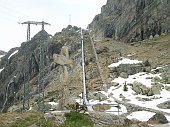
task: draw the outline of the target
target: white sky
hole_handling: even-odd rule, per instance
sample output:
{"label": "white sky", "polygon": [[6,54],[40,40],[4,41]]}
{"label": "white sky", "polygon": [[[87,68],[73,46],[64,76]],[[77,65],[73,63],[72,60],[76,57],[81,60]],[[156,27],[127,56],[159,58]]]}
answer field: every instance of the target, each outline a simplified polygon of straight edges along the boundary
{"label": "white sky", "polygon": [[[0,50],[8,51],[10,48],[20,46],[21,42],[22,42],[26,41],[26,37],[27,25],[21,25],[17,23],[19,22],[32,21],[41,21],[43,20],[51,24],[51,26],[45,26],[45,30],[50,34],[54,35],[56,32],[61,31],[61,29],[66,27],[69,23],[69,15],[71,15],[71,25],[75,25],[79,27],[86,28],[88,24],[92,21],[95,15],[100,13],[102,5],[106,4],[106,0],[0,0]],[[31,25],[31,37],[36,34],[40,29],[41,31],[41,26]]]}

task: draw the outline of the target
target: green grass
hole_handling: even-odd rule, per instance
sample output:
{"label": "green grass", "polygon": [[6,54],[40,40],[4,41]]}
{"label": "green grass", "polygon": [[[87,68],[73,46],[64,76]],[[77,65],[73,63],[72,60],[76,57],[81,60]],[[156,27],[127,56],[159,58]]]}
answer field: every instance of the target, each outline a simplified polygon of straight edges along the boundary
{"label": "green grass", "polygon": [[[0,127],[26,127],[30,126],[34,124],[36,125],[40,125],[42,127],[58,127],[54,125],[52,121],[46,121],[43,116],[43,114],[37,113],[36,114],[32,114],[28,116],[25,118],[19,119],[14,122],[13,122],[9,124],[8,124],[4,125],[6,124],[2,125],[0,123]],[[9,121],[11,120],[9,117]]]}
{"label": "green grass", "polygon": [[75,112],[69,112],[71,113],[67,113],[65,114],[66,120],[64,124],[59,126],[60,127],[84,127],[82,126],[87,127],[93,127],[93,123],[86,115]]}
{"label": "green grass", "polygon": [[47,121],[42,117],[29,117],[24,120],[20,121],[19,120],[16,124],[15,122],[15,125],[10,126],[12,127],[25,127],[35,124],[36,125],[40,125],[42,127],[54,127],[52,121]]}

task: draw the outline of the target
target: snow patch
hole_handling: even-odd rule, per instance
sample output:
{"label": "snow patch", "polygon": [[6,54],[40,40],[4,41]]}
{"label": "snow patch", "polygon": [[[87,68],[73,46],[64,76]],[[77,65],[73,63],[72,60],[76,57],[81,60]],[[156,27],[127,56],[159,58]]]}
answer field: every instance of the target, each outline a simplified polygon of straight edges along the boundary
{"label": "snow patch", "polygon": [[53,106],[58,105],[58,103],[56,102],[49,102],[47,103]]}
{"label": "snow patch", "polygon": [[113,63],[107,67],[117,67],[122,64],[135,64],[142,63],[142,61],[134,60],[129,59],[127,58],[123,58],[123,59],[116,63]]}
{"label": "snow patch", "polygon": [[4,66],[1,70],[0,68],[0,73],[4,70]]}
{"label": "snow patch", "polygon": [[151,87],[152,81],[150,80],[154,77],[158,77],[161,78],[160,75],[162,74],[154,74],[143,72],[138,73],[133,75],[131,75],[127,78],[126,79],[119,77],[113,80],[112,82],[116,82],[117,83],[122,84],[126,82],[126,84],[131,83],[131,84],[135,81],[136,81],[148,87]]}
{"label": "snow patch", "polygon": [[4,57],[6,55],[0,55],[0,58]]}
{"label": "snow patch", "polygon": [[13,52],[8,58],[9,59],[15,54],[19,51],[17,50]]}
{"label": "snow patch", "polygon": [[155,115],[155,113],[146,111],[136,111],[138,112],[134,112],[127,116],[127,118],[131,120],[132,119],[136,119],[140,121],[146,122],[147,121],[154,115]]}

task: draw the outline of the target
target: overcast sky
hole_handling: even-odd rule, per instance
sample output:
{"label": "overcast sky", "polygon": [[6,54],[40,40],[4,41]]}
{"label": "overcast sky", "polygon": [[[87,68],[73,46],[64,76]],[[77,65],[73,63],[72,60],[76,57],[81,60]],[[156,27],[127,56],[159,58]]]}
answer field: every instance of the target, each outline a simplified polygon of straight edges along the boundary
{"label": "overcast sky", "polygon": [[[61,31],[61,29],[67,27],[70,21],[69,16],[71,20],[71,25],[75,25],[79,27],[86,28],[88,24],[92,21],[95,15],[100,13],[101,9],[101,7],[105,4],[107,0],[0,0],[0,50],[8,51],[10,48],[20,46],[21,42],[22,42],[26,41],[27,25],[22,25],[17,23],[19,22],[32,21],[41,21],[43,20],[51,24],[51,26],[45,26],[45,30],[50,34],[54,35],[57,32]],[[33,37],[40,29],[41,31],[41,26],[31,25],[31,37]]]}

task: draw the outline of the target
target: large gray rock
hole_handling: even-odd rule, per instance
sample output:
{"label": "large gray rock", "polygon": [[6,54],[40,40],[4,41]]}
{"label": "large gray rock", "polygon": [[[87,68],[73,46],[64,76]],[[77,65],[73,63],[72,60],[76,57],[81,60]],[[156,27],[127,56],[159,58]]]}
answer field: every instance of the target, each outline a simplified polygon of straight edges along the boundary
{"label": "large gray rock", "polygon": [[148,94],[150,90],[150,88],[149,88],[144,85],[140,83],[135,81],[133,84],[132,88],[137,94],[148,95]]}
{"label": "large gray rock", "polygon": [[89,118],[92,119],[93,122],[98,125],[112,125],[116,126],[114,125],[118,126],[123,125],[127,125],[131,123],[132,122],[128,119],[124,117],[120,117],[116,115],[104,113],[105,112],[89,112]]}
{"label": "large gray rock", "polygon": [[103,101],[107,99],[107,96],[106,95],[101,93],[102,92],[98,92],[96,93],[89,93],[88,98],[91,100],[96,100]]}
{"label": "large gray rock", "polygon": [[160,94],[160,92],[164,86],[161,84],[158,83],[154,84],[151,88],[152,93],[155,95],[156,94]]}
{"label": "large gray rock", "polygon": [[141,64],[122,64],[118,66],[118,68],[117,66],[115,70],[119,73],[117,74],[122,74],[120,73],[125,72],[128,74],[126,75],[131,75],[141,72],[143,72],[144,68],[145,67]]}
{"label": "large gray rock", "polygon": [[155,115],[151,117],[148,121],[150,123],[155,123],[156,125],[156,123],[160,124],[164,124],[169,123],[165,116],[164,115],[160,113],[156,113]]}
{"label": "large gray rock", "polygon": [[158,108],[165,109],[170,109],[170,101],[166,101],[162,103],[157,105]]}

